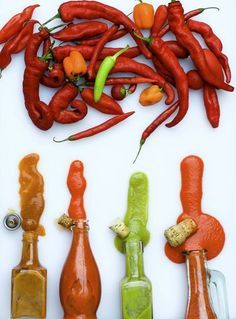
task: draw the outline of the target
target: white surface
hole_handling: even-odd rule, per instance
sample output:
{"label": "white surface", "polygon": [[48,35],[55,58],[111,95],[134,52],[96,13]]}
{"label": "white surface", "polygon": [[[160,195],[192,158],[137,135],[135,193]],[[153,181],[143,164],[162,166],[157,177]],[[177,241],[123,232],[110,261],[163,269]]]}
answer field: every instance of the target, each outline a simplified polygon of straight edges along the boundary
{"label": "white surface", "polygon": [[[0,210],[3,218],[9,207],[19,209],[18,183],[18,163],[23,156],[36,151],[41,157],[39,168],[45,178],[45,193],[46,205],[42,223],[46,226],[47,236],[40,239],[39,252],[41,262],[48,270],[48,319],[61,319],[63,315],[58,296],[58,286],[61,270],[71,242],[71,234],[58,230],[54,221],[61,213],[66,212],[70,197],[66,185],[67,171],[72,160],[79,159],[84,162],[87,185],[85,204],[91,228],[90,241],[101,273],[102,283],[102,298],[98,313],[98,319],[121,319],[121,312],[119,288],[121,278],[124,274],[124,256],[117,252],[113,245],[113,235],[107,226],[117,216],[123,216],[125,212],[129,177],[133,172],[141,170],[148,174],[150,185],[149,228],[152,235],[151,241],[145,252],[145,266],[147,276],[151,279],[153,286],[154,319],[182,319],[184,316],[187,294],[185,266],[173,264],[165,257],[163,249],[164,244],[163,231],[166,227],[173,224],[181,211],[179,196],[180,186],[179,162],[186,156],[192,154],[199,155],[205,163],[203,209],[218,218],[223,224],[226,234],[225,248],[220,256],[209,262],[209,267],[223,271],[226,277],[229,298],[230,318],[236,319],[235,289],[236,285],[236,246],[235,216],[236,206],[235,194],[236,190],[236,105],[235,94],[220,92],[220,100],[222,111],[220,128],[214,130],[208,125],[203,106],[201,92],[191,92],[190,110],[182,123],[173,129],[162,127],[149,138],[136,164],[132,166],[132,161],[136,153],[140,136],[143,130],[165,106],[160,104],[156,106],[144,109],[137,102],[141,86],[136,93],[121,104],[125,110],[135,110],[136,114],[125,122],[105,133],[89,139],[74,143],[56,144],[51,141],[54,136],[60,138],[103,121],[106,117],[91,109],[85,120],[80,123],[69,126],[55,125],[49,132],[42,132],[33,126],[24,107],[21,83],[24,69],[23,54],[13,57],[13,63],[4,71],[0,84],[0,144],[1,148],[0,169]],[[229,56],[233,72],[232,84],[235,84],[235,63],[236,42],[234,38],[236,1],[182,0],[186,11],[198,7],[219,6],[221,11],[207,11],[201,15],[201,20],[209,22],[224,43],[224,50]],[[10,305],[11,269],[19,262],[21,253],[21,231],[9,233],[4,228],[0,222],[0,319],[10,318]],[[0,0],[0,26],[12,16],[26,6],[35,3],[34,1]],[[36,10],[34,16],[42,22],[54,15],[61,1],[48,1],[38,0],[41,7]],[[129,14],[135,1],[125,1],[105,0],[107,4],[115,5]],[[51,90],[43,90],[41,96],[46,101],[50,100]],[[121,45],[125,45],[128,41],[122,41]]]}

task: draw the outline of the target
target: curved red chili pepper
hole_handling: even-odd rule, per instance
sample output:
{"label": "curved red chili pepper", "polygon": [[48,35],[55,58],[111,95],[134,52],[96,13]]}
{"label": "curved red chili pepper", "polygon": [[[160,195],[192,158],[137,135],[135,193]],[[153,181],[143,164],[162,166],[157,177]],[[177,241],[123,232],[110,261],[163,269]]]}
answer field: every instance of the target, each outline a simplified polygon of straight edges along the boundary
{"label": "curved red chili pepper", "polygon": [[220,114],[220,107],[218,98],[217,93],[215,88],[207,84],[204,84],[203,91],[204,103],[206,111],[207,117],[210,123],[213,128],[217,128],[219,126]]}
{"label": "curved red chili pepper", "polygon": [[27,7],[20,13],[15,15],[4,25],[0,31],[0,43],[3,43],[7,41],[18,34],[22,29],[25,23],[30,20],[32,16],[35,9],[36,8],[40,6],[37,3],[36,5],[32,5]]}
{"label": "curved red chili pepper", "polygon": [[89,88],[83,88],[81,92],[81,96],[85,103],[103,113],[107,114],[111,114],[116,115],[123,114],[123,111],[119,104],[111,97],[103,93],[101,99],[97,102],[94,101],[94,90]]}
{"label": "curved red chili pepper", "polygon": [[[77,122],[81,120],[86,116],[87,112],[87,108],[86,104],[82,101],[76,100],[75,99],[77,96],[79,91],[77,87],[71,83],[66,83],[63,87],[58,90],[52,98],[50,104],[49,103],[49,108],[51,108],[54,114],[54,118],[56,122],[63,124],[67,124]],[[70,104],[74,110],[69,110],[67,109]]]}
{"label": "curved red chili pepper", "polygon": [[151,37],[156,37],[160,31],[161,29],[167,21],[167,17],[168,13],[167,6],[165,5],[160,5],[156,10],[155,14],[153,27],[151,29]]}
{"label": "curved red chili pepper", "polygon": [[39,58],[35,57],[26,67],[24,74],[23,86],[23,90],[25,101],[25,105],[32,121],[37,127],[43,130],[48,130],[53,124],[53,113],[51,109],[44,102],[40,101],[39,94],[39,86],[40,80],[42,76],[47,69],[48,68],[48,64],[40,60]]}
{"label": "curved red chili pepper", "polygon": [[[161,76],[157,73],[150,67],[147,65],[131,59],[126,57],[118,57],[115,65],[112,69],[110,73],[111,74],[123,72],[129,73],[130,72],[144,77],[149,78],[156,80],[157,85],[163,88],[167,96],[166,102],[164,103],[168,104],[171,104],[174,100],[175,94],[173,89],[171,85]],[[98,70],[100,63],[96,63],[96,70]]]}
{"label": "curved red chili pepper", "polygon": [[[79,45],[78,46],[72,45],[68,45],[64,46],[61,46],[53,48],[52,51],[54,58],[55,62],[61,63],[64,59],[65,57],[69,56],[72,51],[76,51],[80,52],[83,56],[85,60],[90,60],[92,57],[94,50],[95,49],[91,46]],[[98,59],[102,61],[105,57],[114,55],[116,53],[122,49],[123,48],[110,48],[106,47],[100,52]],[[137,47],[131,47],[121,55],[125,57],[133,58],[138,56],[141,54],[139,48]]]}
{"label": "curved red chili pepper", "polygon": [[111,36],[115,34],[119,27],[116,25],[112,25],[103,35],[100,40],[97,44],[93,50],[93,53],[90,62],[88,66],[87,74],[89,79],[93,79],[95,76],[95,66],[99,56],[101,53],[105,45],[111,37]]}
{"label": "curved red chili pepper", "polygon": [[196,32],[202,36],[205,42],[208,47],[215,55],[217,57],[223,68],[226,76],[226,80],[228,84],[231,80],[231,72],[228,60],[228,57],[224,54],[222,52],[223,46],[221,41],[214,33],[212,29],[208,24],[198,21],[189,20],[187,24],[189,28],[191,31]]}
{"label": "curved red chili pepper", "polygon": [[65,75],[63,67],[63,65],[59,63],[56,63],[53,65],[53,69],[48,72],[48,73],[43,75],[40,82],[47,87],[56,88],[60,87],[65,81]]}
{"label": "curved red chili pepper", "polygon": [[[94,37],[90,39],[83,39],[79,41],[73,42],[80,45],[96,46],[95,45],[100,41],[101,37],[101,36],[97,37]],[[112,36],[110,38],[108,41],[109,42],[114,40],[119,39],[127,34],[129,32],[124,28],[123,28],[119,30]]]}
{"label": "curved red chili pepper", "polygon": [[50,35],[47,29],[45,28],[41,28],[39,32],[32,35],[26,47],[25,54],[25,63],[26,65],[31,63],[31,61],[33,61],[36,56],[37,58],[37,53],[42,42],[50,37]]}
{"label": "curved red chili pepper", "polygon": [[70,24],[63,29],[55,33],[51,34],[53,38],[62,41],[71,41],[75,40],[84,39],[104,33],[108,28],[107,24],[102,22],[96,21],[90,21],[88,22],[83,22],[75,24]]}

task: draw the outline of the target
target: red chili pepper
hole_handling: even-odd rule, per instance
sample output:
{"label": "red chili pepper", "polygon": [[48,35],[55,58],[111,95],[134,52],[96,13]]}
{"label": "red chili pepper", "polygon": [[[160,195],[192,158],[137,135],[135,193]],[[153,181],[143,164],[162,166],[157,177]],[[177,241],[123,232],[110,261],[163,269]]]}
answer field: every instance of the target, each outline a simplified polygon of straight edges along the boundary
{"label": "red chili pepper", "polygon": [[[55,121],[62,124],[73,123],[81,120],[86,116],[87,112],[87,108],[86,104],[82,101],[76,100],[75,99],[77,96],[79,91],[77,87],[71,83],[66,83],[63,87],[58,90],[52,98],[50,103],[49,106],[52,110],[54,114],[54,117]],[[74,110],[69,110],[67,109],[70,104]]]}
{"label": "red chili pepper", "polygon": [[[86,60],[90,60],[93,54],[94,48],[90,46],[80,45],[76,46],[72,45],[67,45],[65,46],[61,46],[53,48],[52,51],[54,58],[56,62],[60,63],[68,56],[69,56],[72,51],[77,51],[81,53],[85,59]],[[116,53],[122,49],[123,48],[107,48],[105,47],[100,54],[98,58],[99,60],[103,60],[105,57],[114,55]],[[127,57],[132,58],[136,57],[140,55],[140,51],[138,47],[131,47],[121,55],[124,57]]]}
{"label": "red chili pepper", "polygon": [[[157,80],[148,78],[140,77],[125,77],[123,78],[107,78],[105,85],[110,85],[127,84],[133,85],[136,84],[152,83],[156,83],[156,81]],[[94,82],[86,82],[86,85],[90,86],[94,86]]]}
{"label": "red chili pepper", "polygon": [[56,16],[44,23],[44,25],[53,19],[57,18],[61,18],[65,22],[71,22],[75,19],[87,19],[91,20],[103,18],[114,23],[115,24],[124,26],[135,40],[141,51],[146,58],[151,58],[151,54],[143,42],[136,38],[133,34],[134,29],[140,36],[142,33],[131,19],[121,11],[111,6],[95,1],[70,1],[63,4],[59,7],[59,12]]}
{"label": "red chili pepper", "polygon": [[215,88],[207,84],[204,84],[203,91],[204,102],[207,116],[208,119],[213,128],[217,128],[219,126],[220,114],[220,107],[218,98],[217,93]]}
{"label": "red chili pepper", "polygon": [[48,73],[43,75],[40,82],[47,87],[56,88],[60,87],[65,81],[65,75],[63,67],[63,65],[59,63],[55,63],[53,66],[53,67]]}
{"label": "red chili pepper", "polygon": [[202,79],[197,70],[190,70],[187,74],[188,79],[189,87],[194,90],[201,90],[199,89],[203,88],[203,85],[204,83]]}
{"label": "red chili pepper", "polygon": [[101,53],[106,43],[107,43],[111,36],[115,34],[119,27],[116,25],[112,25],[103,35],[100,40],[95,47],[93,51],[93,54],[91,58],[90,63],[88,66],[87,74],[89,79],[93,79],[96,76],[95,71],[95,66],[99,56]]}
{"label": "red chili pepper", "polygon": [[151,29],[151,37],[156,37],[160,31],[161,29],[167,21],[167,17],[168,13],[167,6],[165,5],[160,5],[156,10],[155,14],[153,27]]}
{"label": "red chili pepper", "polygon": [[34,26],[37,21],[33,20],[26,24],[16,37],[8,41],[4,46],[0,53],[0,69],[1,71],[7,67],[11,61],[11,56],[12,54],[16,54],[22,51],[26,46],[33,32]]}
{"label": "red chili pepper", "polygon": [[85,38],[85,39],[90,37],[104,33],[108,28],[107,24],[102,22],[96,21],[91,21],[89,22],[83,22],[76,24],[70,24],[63,29],[53,34],[52,35],[53,38],[62,41],[70,41],[77,40]]}
{"label": "red chili pepper", "polygon": [[[206,82],[219,89],[223,89],[227,91],[233,91],[234,89],[233,87],[223,82],[215,77],[212,73],[206,61],[203,50],[200,44],[196,38],[195,38],[185,22],[183,11],[184,11],[180,1],[170,2],[168,8],[168,18],[170,26],[172,31],[175,35],[178,42],[185,48],[189,51],[191,58],[193,62],[197,68],[201,76]],[[176,123],[170,123],[166,125],[169,127]]]}
{"label": "red chili pepper", "polygon": [[170,41],[165,41],[166,44],[176,56],[176,57],[180,59],[184,59],[188,57],[189,56],[189,52],[184,48],[176,41],[172,40],[168,40]]}
{"label": "red chili pepper", "polygon": [[[165,104],[171,104],[174,100],[175,94],[173,89],[169,83],[162,77],[158,74],[150,67],[147,65],[131,59],[126,57],[118,57],[115,65],[113,68],[110,73],[111,74],[123,72],[128,73],[130,72],[141,76],[144,77],[153,79],[159,87],[163,88],[167,96]],[[96,63],[96,70],[98,70],[100,63]]]}
{"label": "red chili pepper", "polygon": [[22,29],[23,28],[25,23],[30,20],[32,16],[35,9],[36,8],[40,6],[37,3],[36,5],[32,5],[27,7],[20,13],[15,15],[4,25],[0,31],[0,43],[3,43],[7,41],[18,34]]}
{"label": "red chili pepper", "polygon": [[[184,17],[185,21],[187,21],[192,18],[200,14],[206,10],[211,9],[215,9],[219,10],[219,8],[215,7],[208,7],[206,8],[199,8],[191,11],[185,14]],[[158,34],[159,37],[162,37],[170,31],[170,25],[168,24],[166,24],[160,31]]]}
{"label": "red chili pepper", "polygon": [[[74,41],[75,44],[91,46],[94,46],[100,41],[101,37],[100,35],[99,37],[95,37],[90,39],[83,39],[79,41]],[[122,28],[123,29],[117,30],[117,32],[113,35],[112,35],[108,41],[109,42],[119,39],[126,35],[129,32],[126,29]]]}
{"label": "red chili pepper", "polygon": [[140,140],[140,144],[138,152],[133,163],[135,163],[141,151],[141,150],[147,139],[161,124],[165,121],[176,111],[179,106],[179,101],[177,101],[166,110],[159,115],[145,130],[142,135]]}
{"label": "red chili pepper", "polygon": [[53,124],[53,113],[51,109],[44,102],[40,101],[39,94],[39,86],[40,80],[42,76],[47,69],[48,68],[48,64],[40,60],[39,58],[35,57],[26,67],[24,74],[23,86],[23,90],[25,101],[25,105],[32,121],[37,127],[43,130],[48,130]]}
{"label": "red chili pepper", "polygon": [[208,24],[201,22],[197,21],[189,20],[187,24],[189,28],[192,32],[196,32],[202,36],[205,42],[208,47],[215,55],[217,57],[223,68],[226,76],[226,80],[228,84],[231,80],[231,71],[229,66],[228,59],[226,55],[222,53],[223,46],[221,41],[214,33],[212,29]]}
{"label": "red chili pepper", "polygon": [[55,140],[55,137],[53,140],[58,143],[66,141],[73,141],[85,138],[98,134],[107,130],[124,120],[136,112],[128,112],[130,113],[125,113],[114,117],[97,126],[94,127],[78,133],[70,136],[67,138],[63,140],[59,141]]}
{"label": "red chili pepper", "polygon": [[149,47],[152,52],[159,60],[167,70],[173,76],[178,94],[179,98],[179,111],[174,119],[171,123],[171,126],[177,125],[184,117],[188,111],[189,101],[189,95],[188,80],[186,74],[175,55],[172,51],[165,43],[161,38],[157,37],[155,38],[143,38],[149,45]]}
{"label": "red chili pepper", "polygon": [[40,46],[44,40],[48,39],[50,35],[47,29],[45,28],[41,28],[39,32],[32,35],[29,41],[28,40],[28,45],[26,46],[25,57],[25,64],[27,65],[31,63],[31,61],[33,61],[36,56],[37,58],[37,53],[39,49]]}
{"label": "red chili pepper", "polygon": [[123,114],[123,111],[118,103],[113,99],[109,96],[104,93],[102,95],[101,99],[97,102],[94,101],[94,90],[89,88],[83,88],[81,92],[81,96],[85,103],[96,109],[101,112],[107,114],[111,114],[116,115]]}

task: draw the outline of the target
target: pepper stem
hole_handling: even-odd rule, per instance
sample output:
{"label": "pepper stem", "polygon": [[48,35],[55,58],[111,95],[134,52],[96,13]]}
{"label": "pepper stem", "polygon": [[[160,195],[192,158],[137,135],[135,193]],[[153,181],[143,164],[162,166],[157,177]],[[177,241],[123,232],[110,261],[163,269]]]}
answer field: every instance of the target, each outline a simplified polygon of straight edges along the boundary
{"label": "pepper stem", "polygon": [[128,44],[126,47],[122,49],[112,56],[112,58],[116,61],[117,58],[130,48],[130,47]]}
{"label": "pepper stem", "polygon": [[136,34],[138,33],[133,29],[133,33],[135,36],[136,37],[139,39],[140,39],[148,43],[149,44],[151,44],[153,42],[153,38],[144,37],[139,35],[140,34]]}
{"label": "pepper stem", "polygon": [[145,141],[146,140],[142,139],[140,140],[140,144],[138,152],[133,162],[133,165],[135,163],[138,157],[145,142]]}
{"label": "pepper stem", "polygon": [[56,140],[55,136],[54,138],[53,136],[53,141],[57,143],[61,143],[67,141],[69,141],[69,138],[68,138],[61,140]]}
{"label": "pepper stem", "polygon": [[68,24],[64,23],[62,24],[61,24],[57,26],[53,27],[49,29],[48,30],[49,34],[50,33],[56,29],[67,25]]}
{"label": "pepper stem", "polygon": [[198,10],[202,12],[209,9],[215,9],[219,11],[220,11],[220,8],[216,7],[208,7],[204,8],[199,8]]}
{"label": "pepper stem", "polygon": [[61,17],[60,13],[58,12],[57,14],[48,20],[44,23],[43,22],[43,26],[47,25],[48,23],[52,21]]}

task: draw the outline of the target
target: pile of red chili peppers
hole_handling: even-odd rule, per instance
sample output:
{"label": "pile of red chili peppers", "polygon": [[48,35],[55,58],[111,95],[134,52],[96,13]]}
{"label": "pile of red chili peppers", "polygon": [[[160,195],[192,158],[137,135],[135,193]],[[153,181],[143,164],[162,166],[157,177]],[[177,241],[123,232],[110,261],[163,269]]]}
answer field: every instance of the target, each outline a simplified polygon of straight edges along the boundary
{"label": "pile of red chili peppers", "polygon": [[[167,5],[160,5],[156,10],[153,20],[149,38],[144,38],[138,26],[125,13],[111,6],[95,1],[88,1],[83,0],[65,2],[60,6],[56,15],[45,23],[40,25],[38,32],[34,33],[34,27],[37,21],[31,20],[34,10],[38,5],[29,6],[9,20],[5,26],[0,30],[0,43],[5,43],[0,53],[0,67],[1,71],[5,69],[11,61],[11,55],[25,50],[25,70],[23,84],[23,90],[26,108],[33,123],[42,130],[47,130],[56,122],[64,124],[73,123],[81,120],[87,115],[87,104],[103,113],[114,115],[111,119],[97,126],[71,136],[65,140],[72,141],[97,134],[119,123],[135,112],[124,113],[117,101],[121,100],[135,91],[138,84],[143,83],[150,83],[157,84],[166,95],[166,104],[170,106],[153,121],[143,132],[140,142],[140,149],[152,132],[177,111],[176,116],[165,126],[170,127],[177,125],[185,116],[189,107],[189,89],[198,90],[202,89],[204,103],[208,120],[214,129],[219,126],[220,108],[216,90],[222,89],[228,91],[235,90],[229,84],[231,80],[231,73],[227,57],[222,51],[223,47],[221,42],[208,24],[192,19],[208,8],[201,8],[185,13],[180,1],[173,0]],[[120,38],[128,34],[135,40],[137,46],[124,48],[105,47],[107,43]],[[39,92],[40,84],[49,87],[58,89],[48,105],[40,100]],[[63,64],[65,58],[72,60],[67,60],[67,69],[72,68],[74,58],[84,59],[83,70],[78,68],[68,76]],[[186,72],[179,61],[190,57],[194,65],[194,69]],[[50,29],[46,26],[54,19],[60,19],[64,23],[57,27],[63,27],[60,31],[52,32],[56,27]],[[153,68],[143,63],[138,62],[134,58],[141,55],[153,62]],[[104,85],[112,85],[111,96],[101,92]],[[133,73],[134,77],[111,77],[116,73]],[[169,31],[175,35],[175,40],[167,41],[163,38]],[[194,33],[200,34],[208,48],[203,48]],[[112,25],[96,20],[101,18],[113,24]],[[102,63],[106,57],[110,57],[110,62]],[[100,92],[94,100],[95,90]],[[55,40],[61,42],[58,46],[54,45]],[[138,20],[143,18],[139,11]],[[140,20],[140,25],[146,25]],[[74,52],[79,52],[79,58]],[[77,21],[83,18],[83,22]]]}

